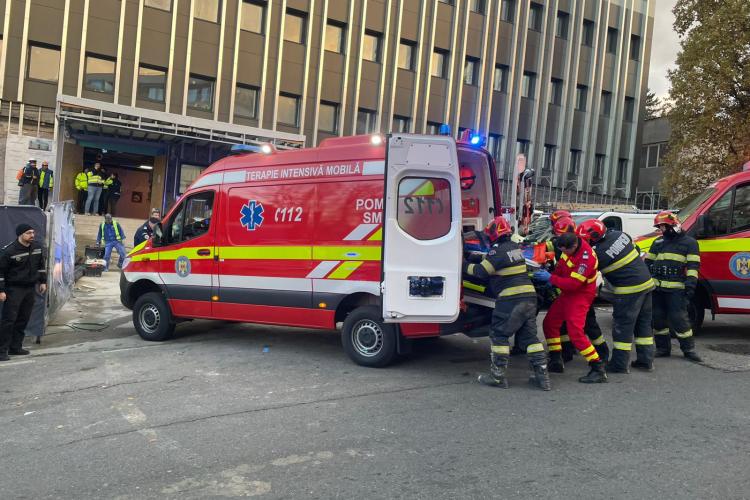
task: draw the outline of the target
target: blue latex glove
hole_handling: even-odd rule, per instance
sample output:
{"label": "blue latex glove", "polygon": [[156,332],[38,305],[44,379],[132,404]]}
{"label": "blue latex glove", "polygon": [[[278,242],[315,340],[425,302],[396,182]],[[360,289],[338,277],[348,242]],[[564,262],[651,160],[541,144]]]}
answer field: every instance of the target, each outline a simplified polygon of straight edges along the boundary
{"label": "blue latex glove", "polygon": [[539,270],[535,272],[534,271],[533,277],[534,281],[536,281],[544,283],[548,283],[550,279],[550,275],[551,276],[549,272],[545,270]]}

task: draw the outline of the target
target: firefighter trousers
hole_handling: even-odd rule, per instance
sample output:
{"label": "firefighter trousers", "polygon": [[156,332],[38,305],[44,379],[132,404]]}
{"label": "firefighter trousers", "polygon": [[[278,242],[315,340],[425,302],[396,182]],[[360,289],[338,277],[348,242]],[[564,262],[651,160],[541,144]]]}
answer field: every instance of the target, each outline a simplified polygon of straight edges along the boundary
{"label": "firefighter trousers", "polygon": [[636,352],[637,360],[649,364],[653,363],[654,353],[654,340],[651,329],[652,319],[652,291],[633,294],[615,295],[611,300],[613,307],[613,327],[614,353],[613,360],[620,364],[619,368],[627,368],[634,341]]}
{"label": "firefighter trousers", "polygon": [[9,349],[14,350],[21,350],[26,328],[31,316],[35,302],[35,286],[9,286],[6,290],[6,300],[3,304],[2,315],[0,322],[0,353],[7,353]]}
{"label": "firefighter trousers", "polygon": [[543,346],[538,338],[536,321],[537,307],[536,297],[529,298],[509,299],[500,299],[496,301],[491,321],[490,336],[493,362],[507,364],[507,358],[510,352],[509,340],[511,336],[515,335],[515,344],[526,353],[532,365],[544,364],[547,358]]}
{"label": "firefighter trousers", "polygon": [[587,361],[600,361],[600,357],[589,339],[584,333],[584,329],[587,315],[595,297],[595,292],[563,293],[551,305],[543,322],[544,333],[550,351],[561,351],[561,330],[563,323],[565,323],[570,340],[574,346]]}
{"label": "firefighter trousers", "polygon": [[659,352],[669,353],[671,349],[670,329],[676,333],[682,352],[688,352],[693,351],[695,346],[693,335],[688,313],[688,305],[689,301],[684,291],[678,290],[669,292],[657,290],[653,294],[653,325],[656,348]]}

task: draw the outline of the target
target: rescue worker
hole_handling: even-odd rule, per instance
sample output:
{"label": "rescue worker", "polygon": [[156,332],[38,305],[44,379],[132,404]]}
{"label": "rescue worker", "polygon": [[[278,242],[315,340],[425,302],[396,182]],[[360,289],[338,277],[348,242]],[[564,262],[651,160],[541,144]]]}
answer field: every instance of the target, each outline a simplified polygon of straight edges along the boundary
{"label": "rescue worker", "polygon": [[77,213],[81,214],[85,213],[86,204],[88,187],[88,176],[86,171],[82,168],[80,172],[76,175],[75,180],[75,188],[77,192]]}
{"label": "rescue worker", "polygon": [[612,290],[614,351],[606,367],[607,372],[622,373],[629,373],[630,356],[635,337],[636,359],[630,366],[648,371],[653,371],[654,341],[651,329],[652,315],[652,292],[655,287],[647,266],[640,257],[640,253],[628,234],[615,230],[608,230],[600,220],[592,219],[583,222],[577,229],[577,235],[589,242],[597,256],[600,271]]}
{"label": "rescue worker", "polygon": [[566,232],[558,238],[557,245],[563,254],[552,274],[545,270],[539,270],[534,273],[534,279],[539,282],[548,283],[560,289],[562,294],[552,303],[543,322],[544,333],[550,350],[549,371],[563,372],[564,368],[561,343],[561,327],[565,322],[567,331],[574,346],[589,363],[590,369],[588,374],[578,379],[581,383],[600,383],[607,382],[604,362],[590,341],[585,335],[583,330],[587,313],[596,295],[598,267],[596,256],[590,246],[574,233]]}
{"label": "rescue worker", "polygon": [[527,353],[532,371],[530,380],[542,389],[546,391],[551,389],[547,365],[548,360],[542,344],[538,339],[536,322],[537,306],[535,289],[528,276],[524,256],[518,244],[511,241],[512,228],[504,217],[498,216],[488,224],[484,231],[492,245],[489,251],[479,264],[464,262],[463,270],[467,275],[487,282],[492,294],[496,299],[490,328],[491,351],[490,375],[480,375],[478,381],[483,384],[503,388],[508,388],[506,372],[510,355],[509,338],[516,335],[516,344]]}
{"label": "rescue worker", "polygon": [[35,288],[38,284],[38,290],[43,295],[46,291],[47,276],[43,247],[35,241],[35,230],[28,224],[19,224],[16,228],[17,239],[4,247],[0,253],[0,300],[3,304],[2,317],[0,321],[0,361],[8,361],[8,355],[27,355],[30,351],[23,349],[24,332],[31,316],[35,301]]}
{"label": "rescue worker", "polygon": [[87,172],[87,197],[85,211],[88,215],[93,215],[98,209],[99,202],[101,195],[104,181],[103,177],[104,173],[100,163],[95,163],[94,167]]}
{"label": "rescue worker", "polygon": [[[596,317],[595,309],[592,302],[592,304],[587,313],[584,328],[584,332],[594,346],[602,360],[606,363],[609,358],[610,350]],[[554,237],[550,240],[553,244],[553,249],[556,263],[561,262],[562,252],[556,245],[559,236],[567,232],[575,233],[576,229],[576,225],[572,218],[564,215],[558,218],[553,226]],[[563,325],[561,333],[562,358],[565,363],[571,361],[575,354],[576,349],[571,342],[570,337],[567,332],[567,326]],[[568,213],[564,211],[559,211],[554,213],[562,212]]]}
{"label": "rescue worker", "polygon": [[693,334],[688,314],[688,305],[694,296],[697,284],[700,261],[699,247],[697,241],[682,231],[678,217],[670,211],[662,211],[655,217],[654,225],[663,235],[655,240],[645,258],[647,264],[656,285],[656,290],[653,297],[653,324],[656,347],[656,357],[667,357],[671,355],[671,346],[670,329],[674,331],[677,337],[685,359],[696,362],[702,362],[701,357],[696,353]]}
{"label": "rescue worker", "polygon": [[49,192],[53,189],[54,185],[53,171],[49,168],[49,164],[46,160],[42,162],[42,167],[39,173],[39,179],[38,183],[39,187],[37,195],[39,206],[42,210],[46,210],[49,198]]}
{"label": "rescue worker", "polygon": [[98,247],[103,239],[105,243],[105,267],[104,271],[108,271],[111,256],[113,248],[117,250],[119,257],[118,264],[118,268],[121,268],[126,254],[122,241],[126,238],[121,225],[117,221],[112,218],[111,214],[104,215],[104,221],[100,226],[98,231],[96,241]]}
{"label": "rescue worker", "polygon": [[33,185],[37,179],[35,176],[38,171],[36,168],[36,159],[30,158],[27,163],[23,168],[21,172],[18,184],[20,188],[19,193],[19,198],[18,205],[35,205],[36,198],[33,195]]}
{"label": "rescue worker", "polygon": [[134,236],[134,245],[137,246],[150,238],[153,234],[153,230],[156,224],[160,222],[158,218],[152,217],[143,224],[143,225],[138,228]]}

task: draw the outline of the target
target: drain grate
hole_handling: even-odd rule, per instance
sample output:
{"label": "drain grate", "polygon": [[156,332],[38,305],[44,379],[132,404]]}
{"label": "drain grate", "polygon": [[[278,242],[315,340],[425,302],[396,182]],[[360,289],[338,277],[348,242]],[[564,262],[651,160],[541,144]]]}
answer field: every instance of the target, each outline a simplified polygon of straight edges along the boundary
{"label": "drain grate", "polygon": [[750,343],[746,344],[719,344],[707,345],[708,348],[714,351],[739,355],[750,356]]}

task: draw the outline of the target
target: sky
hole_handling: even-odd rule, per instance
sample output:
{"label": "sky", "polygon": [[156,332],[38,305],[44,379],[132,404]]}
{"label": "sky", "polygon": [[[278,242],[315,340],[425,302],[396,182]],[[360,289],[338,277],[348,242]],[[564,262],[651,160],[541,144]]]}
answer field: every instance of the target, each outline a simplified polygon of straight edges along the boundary
{"label": "sky", "polygon": [[667,96],[669,91],[669,82],[667,78],[667,69],[673,68],[679,48],[679,40],[673,29],[674,16],[671,11],[677,0],[656,0],[655,20],[649,79],[649,86],[659,98]]}

